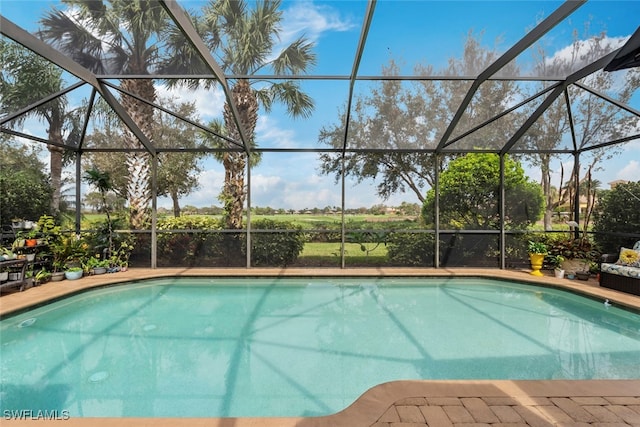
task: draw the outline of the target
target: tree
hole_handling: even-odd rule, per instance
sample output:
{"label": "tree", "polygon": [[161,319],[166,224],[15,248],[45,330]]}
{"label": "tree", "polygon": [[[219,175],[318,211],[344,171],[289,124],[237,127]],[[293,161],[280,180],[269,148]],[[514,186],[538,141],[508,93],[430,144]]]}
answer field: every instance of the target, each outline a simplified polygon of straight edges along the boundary
{"label": "tree", "polygon": [[[561,147],[569,129],[569,118],[567,106],[562,97],[557,99],[523,137],[523,144],[535,152],[527,156],[533,165],[540,167],[542,186],[546,204],[544,219],[545,230],[551,230],[553,213],[558,207],[568,203],[573,204],[572,198],[575,193],[576,180],[581,186],[598,168],[601,161],[612,157],[620,151],[622,145],[618,144],[604,148],[586,151],[580,155],[581,170],[573,168],[567,181],[567,186],[554,197],[551,182],[552,175],[551,162],[555,156],[548,151]],[[630,135],[637,122],[636,116],[620,114],[621,109],[607,100],[591,94],[575,86],[569,86],[568,91],[574,128],[576,132],[575,149],[579,151],[601,141],[613,140]],[[544,49],[540,48],[535,72],[539,75],[568,75],[583,65],[601,58],[611,50],[605,32],[594,36],[585,35],[585,40],[580,40],[575,30],[569,56],[557,55],[549,58]],[[603,71],[597,71],[580,82],[600,93],[606,93],[622,103],[627,103],[640,85],[640,71],[632,69],[614,75]],[[542,82],[535,90],[542,90],[550,82]]]}
{"label": "tree", "polygon": [[[349,126],[347,149],[380,150],[372,152],[345,152],[344,157],[344,170],[346,175],[354,177],[360,182],[366,179],[379,179],[377,193],[385,200],[398,192],[412,192],[420,202],[424,202],[424,187],[434,185],[437,164],[435,156],[423,150],[436,148],[444,134],[448,124],[465,95],[469,86],[454,80],[437,82],[433,80],[416,81],[409,85],[397,80],[384,80],[364,95],[356,97],[353,104]],[[496,80],[483,83],[465,111],[460,125],[463,129],[452,135],[454,137],[496,115],[496,106],[505,107],[516,95],[516,86],[513,82]],[[475,38],[471,31],[466,39],[462,59],[450,58],[448,67],[438,74],[453,76],[477,74],[497,59],[498,51],[481,47],[481,35]],[[466,147],[474,145],[473,141],[504,141],[513,130],[513,122],[503,121],[489,128],[484,128],[469,135]],[[341,149],[344,144],[345,112],[340,115],[339,123],[323,127],[320,131],[319,142],[331,147]],[[339,152],[320,154],[320,172],[328,175],[334,174],[337,182],[342,176],[343,154]],[[399,72],[399,65],[392,59],[388,66],[383,67],[382,74],[386,76],[396,76]],[[413,72],[417,75],[435,75],[433,67],[417,64]],[[511,64],[506,67],[506,73],[516,74],[515,65]]]}
{"label": "tree", "polygon": [[41,215],[50,214],[50,201],[53,190],[50,184],[48,174],[44,173],[45,165],[39,158],[38,151],[27,146],[11,142],[3,135],[1,139],[2,145],[0,152],[0,199],[0,224],[10,223],[15,218],[37,220]]}
{"label": "tree", "polygon": [[[593,228],[595,241],[601,251],[611,253],[617,251],[622,247],[632,247],[635,241],[639,240],[637,236],[640,231],[640,181],[635,182],[621,183],[610,190],[606,191],[599,201],[594,213],[594,221]],[[625,238],[624,234],[636,234]]]}
{"label": "tree", "polygon": [[[0,55],[3,61],[3,66],[0,72],[0,93],[2,93],[2,101],[0,105],[0,113],[9,114],[62,90],[64,83],[62,76],[62,70],[38,55],[14,43],[0,38]],[[60,207],[62,183],[62,173],[65,151],[62,146],[66,141],[72,145],[77,145],[79,137],[80,128],[79,111],[75,109],[69,109],[67,101],[65,96],[60,96],[20,116],[13,123],[20,126],[28,116],[33,116],[47,123],[48,140],[55,144],[46,144],[50,154],[50,171],[51,179],[50,183],[53,190],[50,202],[50,212],[56,217],[60,211]]]}
{"label": "tree", "polygon": [[[524,229],[542,217],[543,201],[540,186],[527,178],[521,165],[508,156],[504,159],[504,190],[509,198],[509,203],[505,203],[505,218],[500,218],[500,155],[489,153],[471,153],[451,161],[440,177],[439,193],[440,225],[446,229],[499,229],[501,220],[505,221],[505,229]],[[435,189],[429,189],[422,210],[423,219],[428,224],[435,224]]]}
{"label": "tree", "polygon": [[[212,0],[205,6],[202,17],[192,16],[195,26],[224,71],[236,75],[253,75],[266,68],[270,68],[277,74],[293,75],[302,74],[317,61],[311,43],[302,36],[278,52],[275,52],[281,29],[282,14],[280,10],[281,0],[264,0],[256,2],[255,8],[249,9],[245,1]],[[283,103],[291,117],[308,117],[313,109],[313,100],[302,91],[298,82],[289,80],[273,82],[256,79],[238,78],[231,88],[231,95],[239,113],[239,120],[247,133],[248,144],[255,145],[255,130],[260,106],[268,113],[275,102]],[[229,229],[241,229],[246,193],[244,178],[247,161],[245,153],[238,151],[238,145],[220,138],[213,142],[218,146],[234,151],[225,151],[220,156],[225,172],[224,186],[220,198],[224,205],[225,226]],[[172,44],[175,48],[172,54],[172,60],[166,67],[167,72],[176,73],[187,72],[191,73],[210,72],[192,59],[195,55],[181,34],[175,34]],[[229,103],[225,103],[223,114],[224,122],[224,135],[237,142],[241,141]],[[216,83],[211,81],[188,80],[179,82],[193,88],[202,85],[209,86]],[[250,162],[257,162],[257,157]]]}
{"label": "tree", "polygon": [[[168,17],[159,2],[152,0],[62,0],[70,8],[66,10],[53,9],[41,19],[42,29],[38,32],[42,38],[90,70],[99,74],[130,75],[145,75],[155,71],[167,51],[160,45],[169,25]],[[142,228],[148,221],[148,207],[151,196],[149,186],[150,165],[146,153],[133,151],[127,154],[126,162],[128,181],[127,189],[130,213],[130,226],[135,229]],[[128,95],[122,95],[121,102],[125,110],[148,139],[153,143],[153,107]],[[123,89],[151,102],[156,100],[156,90],[152,79],[122,78],[121,83]],[[142,145],[132,132],[127,130],[123,135],[128,148],[139,149]]]}
{"label": "tree", "polygon": [[111,210],[112,210],[107,201],[107,193],[111,191],[113,187],[109,173],[101,171],[94,166],[90,169],[86,170],[83,177],[86,182],[97,189],[101,197],[101,209],[106,215],[106,221],[108,237],[107,246],[109,256],[113,253],[113,225],[111,217]]}
{"label": "tree", "polygon": [[[187,195],[199,187],[198,176],[201,170],[200,160],[205,156],[202,152],[185,151],[183,152],[163,152],[159,155],[158,180],[157,178],[158,195],[171,197],[173,207],[173,213],[175,217],[179,217],[181,212],[179,201],[180,196]],[[203,140],[202,133],[185,122],[167,114],[157,114],[154,129],[154,138],[158,143],[159,147],[178,147],[186,149],[198,147]],[[193,120],[197,120],[195,103],[177,103],[172,99],[163,99],[162,103],[170,110],[175,112],[181,116]]]}
{"label": "tree", "polygon": [[[204,157],[204,153],[185,150],[184,152],[162,152],[158,154],[157,191],[158,196],[168,196],[172,199],[174,216],[180,216],[181,209],[179,202],[180,197],[188,194],[199,186],[197,174],[201,171],[200,160]],[[188,123],[171,115],[156,111],[153,116],[152,136],[157,143],[158,148],[178,148],[190,149],[197,148],[203,140],[203,134]],[[117,117],[105,107],[104,102],[98,102],[94,109],[99,113],[94,117],[101,122],[86,138],[86,144],[104,148],[119,147],[124,144],[125,131]],[[126,198],[128,191],[128,175],[126,165],[122,160],[121,154],[112,152],[87,153],[83,158],[88,166],[95,165],[101,170],[109,172],[113,185],[113,191],[121,197]],[[195,104],[190,102],[180,103],[171,98],[159,98],[159,102],[166,106],[166,108],[189,120],[197,121],[197,117]]]}

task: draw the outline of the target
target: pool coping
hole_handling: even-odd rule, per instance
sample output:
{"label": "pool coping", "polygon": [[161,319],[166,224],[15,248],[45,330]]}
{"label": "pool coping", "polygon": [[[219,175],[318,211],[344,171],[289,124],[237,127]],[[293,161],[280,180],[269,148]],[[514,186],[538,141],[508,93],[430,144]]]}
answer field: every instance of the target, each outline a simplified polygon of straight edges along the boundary
{"label": "pool coping", "polygon": [[[71,418],[63,423],[68,426],[85,425],[89,423],[93,426],[167,426],[272,427],[307,426],[311,427],[340,426],[351,427],[363,426],[389,427],[411,421],[413,427],[453,424],[452,420],[442,419],[440,423],[427,423],[424,417],[420,420],[420,410],[429,397],[446,403],[448,398],[463,399],[478,399],[489,402],[491,398],[510,398],[522,411],[534,417],[521,425],[553,425],[578,414],[574,421],[579,423],[582,412],[567,410],[565,400],[571,399],[572,404],[607,398],[611,401],[612,408],[622,406],[637,414],[637,421],[627,425],[640,425],[640,380],[551,380],[449,381],[414,380],[390,382],[378,385],[368,390],[350,406],[335,414],[319,417],[211,418]],[[130,269],[125,272],[86,277],[73,281],[52,282],[23,291],[0,296],[0,316],[5,317],[37,305],[90,289],[131,281],[175,276],[246,277],[478,277],[511,280],[568,290],[635,310],[640,310],[640,297],[600,288],[596,280],[582,281],[555,278],[550,275],[536,277],[523,270],[470,269],[411,269],[403,268],[321,269],[298,268],[280,269],[261,269],[163,268],[159,269]],[[59,420],[27,419],[8,419],[3,413],[3,425],[59,425]],[[555,410],[548,412],[549,405],[554,406]],[[543,401],[542,409],[536,407]],[[413,414],[406,420],[406,414]]]}
{"label": "pool coping", "polygon": [[556,278],[552,275],[536,276],[529,274],[527,270],[511,270],[464,268],[450,269],[416,268],[367,268],[339,269],[329,268],[323,269],[301,268],[230,268],[226,269],[210,268],[173,268],[141,269],[135,268],[122,272],[107,274],[86,276],[76,280],[65,280],[58,282],[51,282],[19,292],[0,295],[0,318],[77,293],[90,289],[134,281],[158,278],[182,276],[207,277],[426,277],[480,277],[504,280],[510,280],[567,290],[603,301],[607,299],[612,303],[636,311],[640,310],[640,297],[609,289],[601,288],[595,278],[585,281]]}

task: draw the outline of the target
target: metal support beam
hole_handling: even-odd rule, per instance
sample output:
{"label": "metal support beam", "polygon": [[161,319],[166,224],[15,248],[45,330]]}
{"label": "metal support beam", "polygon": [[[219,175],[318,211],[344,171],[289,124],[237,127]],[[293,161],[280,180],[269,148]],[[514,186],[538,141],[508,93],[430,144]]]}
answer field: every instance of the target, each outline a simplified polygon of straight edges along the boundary
{"label": "metal support beam", "polygon": [[538,40],[578,8],[584,4],[586,0],[579,1],[569,0],[564,3],[507,51],[503,55],[490,65],[474,80],[472,85],[468,91],[450,123],[439,142],[437,150],[444,148],[453,131],[457,125],[480,85],[514,59],[526,49]]}
{"label": "metal support beam", "polygon": [[7,19],[0,15],[0,33],[55,64],[70,73],[74,75],[92,86],[97,90],[125,124],[141,142],[150,153],[154,154],[155,151],[150,141],[139,128],[122,106],[115,98],[100,82],[93,73],[70,58],[34,36]]}
{"label": "metal support beam", "polygon": [[26,114],[35,109],[58,97],[63,96],[73,90],[85,84],[85,82],[76,82],[76,83],[62,90],[48,96],[23,108],[16,112],[6,116],[0,120],[0,126],[1,126],[8,122],[17,118],[22,115]]}
{"label": "metal support beam", "polygon": [[244,149],[248,155],[251,151],[251,147],[247,131],[244,127],[241,121],[239,112],[234,100],[226,78],[221,67],[220,67],[212,56],[208,48],[195,29],[190,19],[185,11],[173,0],[159,0],[161,4],[172,19],[185,36],[191,43],[205,63],[211,70],[221,84],[227,102],[232,112],[233,118],[238,130]]}
{"label": "metal support beam", "polygon": [[[352,66],[352,70],[350,76],[349,88],[345,116],[343,143],[343,150],[347,149],[346,148],[352,105],[355,82],[357,77],[360,63],[365,46],[368,34],[373,17],[376,4],[376,0],[369,0],[368,2],[363,24],[355,55],[354,62]],[[343,159],[344,157],[344,150],[343,152]]]}
{"label": "metal support beam", "polygon": [[602,68],[616,55],[617,50],[603,57],[598,60],[591,63],[567,77],[563,84],[557,87],[550,94],[530,116],[505,145],[500,153],[507,153],[524,135],[529,129],[564,91],[568,86]]}

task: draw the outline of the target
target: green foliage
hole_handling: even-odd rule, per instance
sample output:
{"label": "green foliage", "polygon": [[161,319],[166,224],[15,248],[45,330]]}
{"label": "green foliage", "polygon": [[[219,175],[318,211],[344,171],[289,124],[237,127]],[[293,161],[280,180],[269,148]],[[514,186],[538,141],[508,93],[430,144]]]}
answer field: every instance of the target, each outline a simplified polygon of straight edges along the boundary
{"label": "green foliage", "polygon": [[435,257],[435,244],[434,235],[430,233],[413,233],[399,232],[390,234],[387,239],[387,254],[390,264],[397,266],[433,266]]}
{"label": "green foliage", "polygon": [[[158,221],[157,227],[158,231],[158,257],[170,260],[173,265],[179,265],[186,262],[192,264],[195,262],[194,258],[198,257],[221,256],[220,249],[221,235],[217,233],[211,233],[211,231],[223,229],[219,219],[203,216],[183,216],[179,217],[164,218]],[[162,232],[162,230],[182,230],[177,232]]]}
{"label": "green foliage", "polygon": [[[251,238],[251,263],[255,266],[286,266],[294,263],[302,251],[306,240],[306,237],[301,227],[289,222],[262,219],[253,221],[252,226],[253,230],[274,230],[274,232],[264,232],[252,233]],[[246,253],[246,242],[243,242],[243,252]]]}
{"label": "green foliage", "polygon": [[599,260],[601,253],[595,249],[593,244],[589,239],[579,238],[577,239],[563,239],[552,241],[549,245],[549,253],[551,256],[555,256],[559,255],[568,260],[577,259],[583,259],[595,262]]}
{"label": "green foliage", "polygon": [[528,244],[527,249],[529,254],[545,254],[549,251],[546,244],[542,242],[533,241],[529,241]]}
{"label": "green foliage", "polygon": [[[440,176],[440,225],[445,228],[456,229],[500,229],[499,205],[500,201],[500,159],[497,154],[487,153],[471,153],[450,162],[448,167]],[[544,203],[540,186],[527,178],[521,165],[507,156],[505,160],[504,180],[505,192],[508,201],[505,205],[505,216],[504,220],[506,229],[524,229],[534,223],[542,217]],[[435,190],[431,188],[428,192],[422,211],[423,220],[428,224],[435,224]]]}
{"label": "green foliage", "polygon": [[565,258],[561,255],[551,255],[546,258],[548,263],[555,269],[559,269],[564,261],[565,261]]}
{"label": "green foliage", "polygon": [[621,183],[605,193],[599,202],[594,213],[593,229],[596,233],[594,239],[601,250],[606,253],[615,253],[622,247],[632,247],[634,243],[639,240],[640,228],[640,181],[635,182]]}
{"label": "green foliage", "polygon": [[365,230],[363,231],[351,232],[346,235],[346,241],[352,243],[359,245],[360,251],[365,253],[367,256],[374,251],[381,245],[386,245],[386,240],[388,236],[388,232],[382,231]]}
{"label": "green foliage", "polygon": [[13,218],[21,218],[34,220],[42,215],[50,213],[50,204],[53,191],[46,170],[46,165],[38,159],[38,151],[32,150],[25,146],[14,145],[4,142],[0,151],[0,201],[0,223],[5,224],[10,223]]}

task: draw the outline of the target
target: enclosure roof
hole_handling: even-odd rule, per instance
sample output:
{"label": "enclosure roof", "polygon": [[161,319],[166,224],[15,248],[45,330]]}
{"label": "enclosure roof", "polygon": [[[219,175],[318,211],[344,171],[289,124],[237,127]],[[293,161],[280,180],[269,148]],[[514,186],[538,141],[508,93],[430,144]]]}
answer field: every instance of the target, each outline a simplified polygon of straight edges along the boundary
{"label": "enclosure roof", "polygon": [[[74,19],[73,10],[62,1],[1,1],[0,32],[4,40],[16,42],[63,69],[65,87],[10,112],[3,108],[0,124],[3,133],[77,150],[99,150],[107,148],[84,138],[100,121],[94,103],[103,98],[122,123],[141,141],[140,149],[151,152],[194,149],[208,151],[221,150],[207,146],[192,148],[162,145],[148,137],[122,101],[133,97],[150,105],[157,115],[175,117],[191,128],[224,137],[211,123],[212,118],[222,118],[225,103],[240,132],[224,150],[261,151],[300,150],[432,152],[437,153],[485,151],[503,153],[549,152],[569,153],[600,149],[640,138],[640,100],[629,73],[638,73],[634,68],[618,71],[619,63],[637,67],[639,2],[631,1],[451,1],[283,1],[279,8],[283,14],[280,42],[289,43],[302,36],[315,44],[316,64],[304,74],[294,75],[263,67],[243,75],[223,60],[220,52],[210,50],[211,38],[200,36],[193,19],[184,11],[198,15],[207,2],[200,0],[157,0],[167,27],[163,34],[181,33],[197,53],[188,72],[174,73],[151,62],[143,73],[132,73],[130,68],[92,70],[59,46],[48,44],[40,37],[41,19],[54,7]],[[315,107],[311,116],[294,123],[309,130],[304,138],[284,144],[251,144],[251,131],[243,121],[232,90],[244,78],[256,89],[269,83],[292,81],[312,97]],[[24,130],[21,117],[63,96],[72,104],[83,109],[81,136],[67,135],[62,144],[50,140],[45,130]],[[152,79],[157,94],[190,98],[207,95],[211,100],[210,111],[200,110],[197,121],[182,114],[160,96],[151,99],[131,91],[127,81]],[[611,120],[623,120],[627,125],[593,134],[576,117],[591,107],[606,110]],[[538,141],[541,130],[555,113],[567,119],[558,142],[546,147]],[[393,89],[398,96],[397,110],[378,110],[365,102],[370,96]],[[166,84],[187,78],[216,83],[213,88],[169,90]],[[319,129],[334,125],[342,144],[329,146],[319,143]],[[167,42],[161,34],[149,38],[149,58],[161,59]],[[430,98],[423,113],[400,98],[405,92]],[[447,109],[437,116],[426,114],[442,94],[447,94]],[[261,109],[259,116],[265,120],[286,116],[275,104],[272,110]],[[389,116],[410,115],[409,126],[395,128]],[[357,133],[377,129],[374,137],[357,143]],[[593,86],[600,78],[613,81],[606,91]],[[497,96],[504,85],[509,85],[509,98]],[[114,41],[105,36],[101,41],[104,48]],[[125,147],[109,147],[108,150],[132,150]]]}

